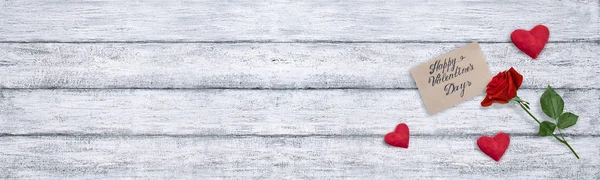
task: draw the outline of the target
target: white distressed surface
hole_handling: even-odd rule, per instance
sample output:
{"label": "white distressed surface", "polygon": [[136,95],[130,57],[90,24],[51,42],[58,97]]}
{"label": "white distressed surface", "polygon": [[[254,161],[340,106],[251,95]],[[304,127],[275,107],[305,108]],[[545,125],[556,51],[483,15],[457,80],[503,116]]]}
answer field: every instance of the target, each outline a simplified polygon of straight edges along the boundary
{"label": "white distressed surface", "polygon": [[549,137],[544,138],[530,137],[512,137],[510,146],[499,164],[480,153],[475,144],[476,136],[457,137],[447,136],[412,136],[409,149],[392,148],[384,144],[380,136],[370,137],[223,137],[216,136],[199,137],[93,137],[0,137],[0,167],[3,171],[0,177],[21,179],[56,178],[83,179],[95,178],[108,179],[137,178],[148,179],[177,179],[181,178],[196,179],[376,179],[558,179],[600,179],[600,152],[599,137],[586,137],[570,138],[573,146],[580,153],[582,160],[575,159],[568,149]]}
{"label": "white distressed surface", "polygon": [[514,29],[521,28],[528,29],[538,24],[546,24],[552,32],[550,41],[600,41],[599,2],[594,0],[541,1],[537,0],[481,1],[466,0],[426,1],[403,0],[389,1],[355,0],[337,1],[302,1],[280,0],[256,1],[252,0],[232,1],[210,0],[202,1],[132,1],[106,0],[86,1],[37,0],[33,1],[0,1],[0,41],[181,41],[185,42],[202,41],[356,41],[478,41],[509,42],[509,35]]}
{"label": "white distressed surface", "polygon": [[[409,90],[153,90],[1,90],[0,107],[0,125],[0,133],[19,134],[92,134],[123,135],[280,135],[381,135],[391,131],[400,122],[408,123],[414,135],[466,135],[491,134],[501,131],[522,135],[537,135],[538,124],[515,104],[499,105],[489,108],[483,108],[479,104],[483,96],[477,97],[444,112],[431,116],[427,115],[417,90]],[[600,94],[600,90],[556,90],[563,96],[566,103],[565,110],[580,115],[577,124],[564,132],[576,135],[600,135]],[[541,111],[538,100],[544,90],[520,90],[519,96],[531,102],[533,111],[540,119],[548,119]]]}
{"label": "white distressed surface", "polygon": [[[378,43],[345,43],[341,44],[325,43],[310,44],[304,43],[286,43],[186,44],[113,44],[51,44],[0,44],[0,77],[0,87],[11,88],[280,88],[417,88],[408,70],[422,63],[466,44],[464,43],[402,43],[398,44]],[[514,67],[526,77],[522,88],[544,88],[549,84],[558,88],[600,88],[600,63],[596,63],[600,55],[600,45],[596,43],[550,43],[537,60],[533,60],[508,42],[497,44],[481,44],[482,50],[486,57],[493,74]]]}
{"label": "white distressed surface", "polygon": [[[0,178],[33,179],[370,179],[600,179],[600,68],[597,62],[600,55],[600,0],[562,1],[514,0],[504,1],[447,0],[443,1],[373,1],[359,0],[337,1],[288,1],[284,0],[250,1],[126,1],[106,0],[84,1],[9,1],[0,1]],[[537,125],[514,105],[502,105],[486,108],[479,107],[480,96],[434,116],[427,116],[408,71],[411,67],[474,40],[483,41],[482,48],[494,73],[513,66],[526,76],[520,96],[533,103],[534,114],[542,118],[537,99],[548,82],[558,88],[566,102],[565,110],[581,115],[578,124],[565,131],[569,141],[582,158],[577,161],[565,146],[548,137],[535,137]],[[550,42],[538,60],[532,61],[510,44],[509,33],[517,28],[530,28],[540,22],[551,29]],[[482,154],[474,144],[478,136],[494,134],[500,130],[511,134],[511,146],[501,162],[497,163]],[[393,148],[383,144],[382,137],[399,122],[408,122],[412,135],[410,149]]]}

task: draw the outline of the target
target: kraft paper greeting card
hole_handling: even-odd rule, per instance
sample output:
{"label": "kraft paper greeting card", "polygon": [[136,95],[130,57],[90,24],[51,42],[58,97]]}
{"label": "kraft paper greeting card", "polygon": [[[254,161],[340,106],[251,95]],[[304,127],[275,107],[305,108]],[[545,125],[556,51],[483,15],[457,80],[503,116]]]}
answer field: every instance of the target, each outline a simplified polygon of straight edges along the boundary
{"label": "kraft paper greeting card", "polygon": [[485,90],[486,86],[492,77],[490,70],[483,54],[477,42],[473,42],[465,46],[437,57],[423,64],[417,66],[412,69],[411,73],[415,81],[427,110],[430,115],[435,114],[473,97],[482,94]]}

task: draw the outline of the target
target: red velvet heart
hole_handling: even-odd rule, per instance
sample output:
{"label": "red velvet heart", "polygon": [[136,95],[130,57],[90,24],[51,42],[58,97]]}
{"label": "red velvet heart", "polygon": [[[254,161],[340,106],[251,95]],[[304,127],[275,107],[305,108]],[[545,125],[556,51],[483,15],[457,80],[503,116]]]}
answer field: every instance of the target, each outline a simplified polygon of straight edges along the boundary
{"label": "red velvet heart", "polygon": [[536,59],[543,49],[549,38],[549,30],[546,26],[542,25],[537,25],[529,31],[521,29],[518,29],[512,32],[511,39],[516,47],[534,59]]}
{"label": "red velvet heart", "polygon": [[503,155],[508,147],[510,142],[510,138],[508,134],[501,132],[497,134],[494,137],[482,136],[477,140],[477,144],[483,153],[484,153],[496,161],[499,161],[500,159]]}
{"label": "red velvet heart", "polygon": [[397,147],[408,148],[409,144],[409,129],[407,125],[403,123],[399,124],[398,124],[394,132],[391,132],[385,135],[384,140],[389,145]]}

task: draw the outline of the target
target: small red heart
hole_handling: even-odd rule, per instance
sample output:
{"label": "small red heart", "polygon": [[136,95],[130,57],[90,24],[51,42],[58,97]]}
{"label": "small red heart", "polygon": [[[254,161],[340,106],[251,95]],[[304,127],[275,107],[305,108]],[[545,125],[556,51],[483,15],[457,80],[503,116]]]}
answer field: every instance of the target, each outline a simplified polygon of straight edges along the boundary
{"label": "small red heart", "polygon": [[543,49],[549,38],[549,30],[546,26],[542,25],[537,25],[529,31],[521,29],[518,29],[512,32],[511,39],[516,47],[534,59],[536,59]]}
{"label": "small red heart", "polygon": [[409,144],[409,129],[407,125],[403,123],[400,124],[399,123],[394,131],[395,132],[391,132],[385,135],[384,140],[386,143],[392,146],[404,148],[408,148]]}
{"label": "small red heart", "polygon": [[477,140],[477,144],[483,153],[484,153],[496,161],[499,161],[500,159],[503,155],[508,147],[510,142],[510,138],[508,134],[501,132],[497,134],[493,138],[488,136],[482,136]]}

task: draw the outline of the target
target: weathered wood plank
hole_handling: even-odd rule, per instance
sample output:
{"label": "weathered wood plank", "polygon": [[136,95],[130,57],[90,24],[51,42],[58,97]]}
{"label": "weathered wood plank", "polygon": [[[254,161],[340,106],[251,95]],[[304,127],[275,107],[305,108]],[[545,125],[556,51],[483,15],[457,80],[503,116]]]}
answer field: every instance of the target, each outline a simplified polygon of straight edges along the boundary
{"label": "weathered wood plank", "polygon": [[529,28],[542,22],[552,30],[551,41],[600,40],[599,2],[595,0],[563,1],[515,0],[503,1],[476,1],[466,0],[444,1],[417,1],[411,0],[389,1],[353,0],[343,1],[305,1],[271,0],[258,2],[253,0],[235,1],[208,0],[188,1],[129,1],[107,0],[85,1],[31,0],[33,1],[0,1],[0,41],[128,41],[268,41],[272,42],[319,41],[467,41],[473,40],[501,42],[509,42],[509,33],[518,28]]}
{"label": "weathered wood plank", "polygon": [[303,137],[299,138],[279,137],[182,137],[0,137],[0,169],[2,178],[33,179],[51,179],[62,178],[85,179],[92,178],[113,179],[117,178],[168,179],[177,178],[204,179],[208,178],[243,179],[340,179],[357,178],[380,179],[446,179],[450,178],[493,179],[600,179],[600,150],[599,137],[586,137],[570,138],[572,144],[583,159],[577,160],[563,145],[548,137],[512,137],[511,144],[504,157],[498,163],[487,157],[477,149],[475,142],[478,136],[460,137],[441,137],[413,136],[408,149],[393,148],[384,144],[381,137]]}
{"label": "weathered wood plank", "polygon": [[[532,135],[537,134],[538,126],[527,114],[516,105],[497,105],[490,108],[482,108],[479,104],[482,97],[477,97],[448,110],[432,116],[427,115],[416,89],[402,90],[142,90],[121,89],[61,90],[40,89],[36,90],[0,90],[0,133],[9,134],[79,134],[134,135],[312,135],[382,135],[390,131],[400,122],[408,123],[413,134],[422,135],[458,135],[487,134],[502,131],[509,133]],[[580,115],[579,122],[564,132],[574,135],[599,135],[600,113],[600,90],[593,89],[569,90],[557,90],[563,97],[566,103],[565,111],[570,111]],[[546,119],[539,105],[539,98],[543,90],[519,90],[519,96],[531,102],[533,111],[539,118]]]}
{"label": "weathered wood plank", "polygon": [[[462,43],[402,43],[398,44],[378,43],[345,43],[341,44],[321,43],[314,44],[294,43],[245,43],[225,44],[221,43],[181,44],[112,44],[18,44],[0,44],[0,87],[9,88],[275,88],[279,89],[328,88],[417,88],[408,70],[413,67],[439,55],[466,44]],[[480,44],[493,73],[505,70],[512,66],[525,75],[524,88],[545,88],[548,83],[559,88],[600,88],[600,63],[596,63],[600,55],[600,45],[596,43],[552,43],[548,45],[538,60],[533,60],[508,43]]]}

